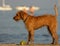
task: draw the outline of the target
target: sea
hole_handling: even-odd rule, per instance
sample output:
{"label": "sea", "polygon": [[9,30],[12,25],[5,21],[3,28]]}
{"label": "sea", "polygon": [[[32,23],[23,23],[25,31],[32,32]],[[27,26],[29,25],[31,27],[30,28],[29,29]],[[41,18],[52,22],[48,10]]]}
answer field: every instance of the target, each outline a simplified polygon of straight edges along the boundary
{"label": "sea", "polygon": [[[0,11],[0,43],[8,43],[8,44],[19,44],[23,40],[23,41],[26,41],[27,43],[28,33],[26,28],[25,25],[21,19],[20,21],[17,22],[13,20],[13,18],[16,15],[16,13],[18,10],[13,9],[13,10],[10,11]],[[38,30],[35,31],[35,35],[34,35],[34,43],[39,43],[39,44],[48,44],[52,42],[52,37],[50,35],[46,27],[46,26],[43,27],[38,29]],[[34,14],[35,14],[35,16],[39,16],[39,15],[46,14],[47,12],[48,14],[55,14],[53,9],[41,9],[37,11],[36,10]],[[57,16],[57,21],[58,21],[58,29],[57,29],[57,34],[58,34],[59,40],[58,41],[60,45],[60,24],[59,23],[60,23],[60,13],[59,13],[59,15]],[[58,9],[58,12],[60,12],[60,9]]]}

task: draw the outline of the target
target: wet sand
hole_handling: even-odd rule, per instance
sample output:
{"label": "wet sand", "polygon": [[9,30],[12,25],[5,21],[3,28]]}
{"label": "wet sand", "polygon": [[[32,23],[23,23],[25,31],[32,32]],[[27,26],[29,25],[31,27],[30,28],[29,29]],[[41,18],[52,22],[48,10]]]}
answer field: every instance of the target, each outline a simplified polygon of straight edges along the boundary
{"label": "wet sand", "polygon": [[13,44],[0,44],[0,46],[60,46],[60,45],[56,45],[48,44],[37,44],[25,45]]}

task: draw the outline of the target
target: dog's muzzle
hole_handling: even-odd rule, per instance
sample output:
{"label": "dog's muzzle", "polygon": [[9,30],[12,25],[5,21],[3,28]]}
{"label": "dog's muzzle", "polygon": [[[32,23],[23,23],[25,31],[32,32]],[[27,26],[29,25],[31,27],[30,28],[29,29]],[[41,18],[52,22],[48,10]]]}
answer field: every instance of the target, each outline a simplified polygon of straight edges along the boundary
{"label": "dog's muzzle", "polygon": [[16,21],[17,21],[20,20],[15,18],[15,17],[12,18]]}

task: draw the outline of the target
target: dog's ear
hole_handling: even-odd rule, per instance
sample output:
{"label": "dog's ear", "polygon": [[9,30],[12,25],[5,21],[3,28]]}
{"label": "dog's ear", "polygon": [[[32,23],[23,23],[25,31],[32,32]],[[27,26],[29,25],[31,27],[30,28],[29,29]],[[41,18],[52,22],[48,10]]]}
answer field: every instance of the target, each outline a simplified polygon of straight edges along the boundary
{"label": "dog's ear", "polygon": [[22,15],[27,14],[23,11],[20,11],[20,15],[24,16]]}
{"label": "dog's ear", "polygon": [[26,18],[27,13],[23,12],[25,11],[20,11],[20,15],[23,20],[27,19]]}
{"label": "dog's ear", "polygon": [[19,12],[20,16],[22,16],[23,17],[26,13],[23,11],[21,11]]}
{"label": "dog's ear", "polygon": [[22,20],[24,16],[24,12],[22,11],[20,11],[18,12],[21,18]]}

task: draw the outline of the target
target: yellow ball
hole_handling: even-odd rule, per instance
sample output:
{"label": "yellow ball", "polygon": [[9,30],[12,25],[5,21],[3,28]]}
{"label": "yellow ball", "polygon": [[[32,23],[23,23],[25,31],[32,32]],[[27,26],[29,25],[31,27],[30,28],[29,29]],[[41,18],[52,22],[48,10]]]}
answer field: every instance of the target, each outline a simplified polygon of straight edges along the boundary
{"label": "yellow ball", "polygon": [[21,45],[26,45],[26,42],[25,41],[21,41],[20,44]]}

